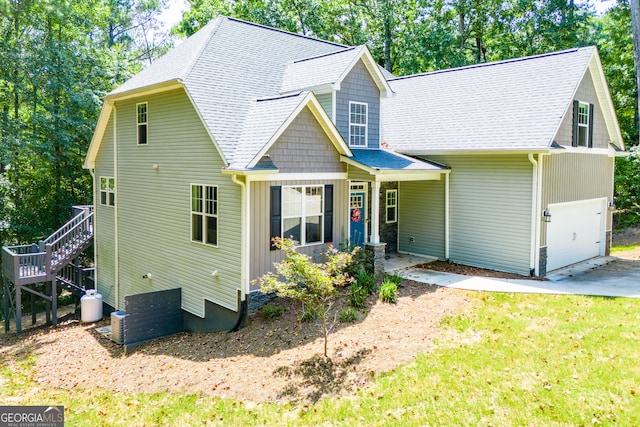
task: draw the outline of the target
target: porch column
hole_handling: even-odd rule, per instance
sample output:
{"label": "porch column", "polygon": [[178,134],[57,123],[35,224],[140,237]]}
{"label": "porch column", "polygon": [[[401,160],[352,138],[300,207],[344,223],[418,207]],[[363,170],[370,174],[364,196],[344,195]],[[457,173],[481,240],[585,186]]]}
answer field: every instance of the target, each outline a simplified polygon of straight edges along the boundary
{"label": "porch column", "polygon": [[386,243],[380,243],[379,229],[380,227],[380,183],[377,179],[373,181],[371,200],[371,235],[370,242],[365,244],[365,248],[373,253],[373,273],[376,280],[382,280],[384,276],[384,264]]}
{"label": "porch column", "polygon": [[371,236],[370,243],[376,244],[380,243],[379,228],[379,221],[380,211],[379,203],[380,193],[380,182],[376,179],[373,183],[371,201],[371,226],[372,224],[371,232]]}

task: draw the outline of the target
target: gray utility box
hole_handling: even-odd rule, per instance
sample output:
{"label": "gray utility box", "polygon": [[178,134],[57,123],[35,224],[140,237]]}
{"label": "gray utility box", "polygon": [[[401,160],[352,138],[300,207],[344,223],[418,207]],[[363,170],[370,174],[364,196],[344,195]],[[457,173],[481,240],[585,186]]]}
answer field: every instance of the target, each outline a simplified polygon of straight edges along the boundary
{"label": "gray utility box", "polygon": [[110,324],[111,322],[111,340],[119,344],[124,344],[124,325],[126,314],[127,313],[123,310],[111,312]]}

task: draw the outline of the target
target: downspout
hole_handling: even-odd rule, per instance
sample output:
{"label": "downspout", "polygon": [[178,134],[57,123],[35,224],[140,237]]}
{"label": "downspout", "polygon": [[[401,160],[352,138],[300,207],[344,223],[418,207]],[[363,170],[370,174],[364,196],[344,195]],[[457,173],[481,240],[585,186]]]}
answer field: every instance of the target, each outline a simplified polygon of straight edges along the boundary
{"label": "downspout", "polygon": [[93,274],[94,278],[94,289],[99,292],[98,287],[99,280],[98,279],[98,257],[96,229],[97,220],[97,208],[96,185],[95,168],[91,168],[89,171],[92,178],[93,187],[92,196],[92,200],[94,216],[93,237],[94,266],[95,266]]}
{"label": "downspout", "polygon": [[248,257],[249,253],[248,249],[249,245],[248,239],[249,235],[248,230],[248,222],[249,216],[247,211],[249,207],[249,180],[245,176],[246,182],[239,180],[237,174],[231,176],[233,182],[241,187],[241,269],[240,308],[237,320],[235,324],[228,332],[232,332],[237,331],[245,319],[247,312],[247,290],[249,286],[248,279],[249,275],[248,271],[249,267]]}
{"label": "downspout", "polygon": [[536,261],[537,244],[538,226],[538,212],[537,208],[538,204],[538,163],[535,159],[533,153],[528,153],[528,159],[533,166],[532,173],[532,191],[531,214],[530,257],[530,275],[532,276],[536,275],[537,270]]}
{"label": "downspout", "polygon": [[[539,216],[542,212],[542,194],[543,164],[544,154],[540,153],[538,156],[538,168],[537,197],[537,210]],[[535,264],[535,273],[537,277],[540,273],[540,253],[541,231],[542,225],[539,217],[536,222],[537,226],[536,241]]]}
{"label": "downspout", "polygon": [[117,142],[118,129],[117,122],[117,108],[115,104],[113,105],[114,125],[113,147],[114,155],[114,168],[113,166],[115,184],[116,200],[114,207],[114,258],[115,288],[115,309],[119,310],[119,214],[119,194],[118,166],[117,155],[118,151]]}
{"label": "downspout", "polygon": [[450,181],[449,177],[450,173],[446,173],[445,176],[445,260],[449,261],[450,257]]}

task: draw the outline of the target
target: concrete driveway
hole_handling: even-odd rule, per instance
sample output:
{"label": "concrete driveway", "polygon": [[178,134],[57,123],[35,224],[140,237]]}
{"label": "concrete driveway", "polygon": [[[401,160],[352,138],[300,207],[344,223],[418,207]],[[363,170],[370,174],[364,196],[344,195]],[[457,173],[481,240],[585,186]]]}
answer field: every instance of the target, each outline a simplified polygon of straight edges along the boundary
{"label": "concrete driveway", "polygon": [[623,259],[614,257],[599,257],[550,273],[546,281],[514,279],[507,279],[470,276],[433,271],[411,267],[396,272],[404,278],[445,287],[482,291],[557,294],[570,294],[600,296],[640,298],[640,260]]}

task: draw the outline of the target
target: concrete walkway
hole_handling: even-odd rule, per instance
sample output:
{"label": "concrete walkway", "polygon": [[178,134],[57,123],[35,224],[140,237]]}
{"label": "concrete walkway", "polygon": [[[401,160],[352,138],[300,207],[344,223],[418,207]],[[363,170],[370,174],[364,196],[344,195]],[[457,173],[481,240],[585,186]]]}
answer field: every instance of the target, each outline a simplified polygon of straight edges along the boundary
{"label": "concrete walkway", "polygon": [[545,281],[521,279],[507,279],[470,276],[434,271],[412,267],[406,267],[394,272],[404,278],[445,287],[479,291],[532,293],[549,294],[570,294],[615,297],[623,297],[640,298],[640,261],[623,259],[612,257],[599,257],[550,273]]}

